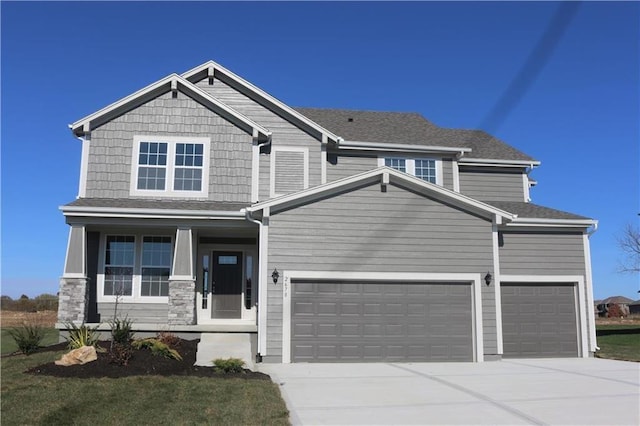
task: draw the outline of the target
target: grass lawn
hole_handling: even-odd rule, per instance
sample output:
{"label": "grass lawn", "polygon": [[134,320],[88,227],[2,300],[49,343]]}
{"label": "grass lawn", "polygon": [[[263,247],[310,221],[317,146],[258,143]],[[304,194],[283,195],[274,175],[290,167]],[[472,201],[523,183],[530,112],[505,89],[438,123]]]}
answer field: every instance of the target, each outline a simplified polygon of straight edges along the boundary
{"label": "grass lawn", "polygon": [[640,362],[640,324],[614,324],[610,325],[596,325],[597,337],[597,345],[601,348],[596,353],[598,357],[605,358],[632,361]]}
{"label": "grass lawn", "polygon": [[[43,425],[60,424],[88,425],[103,424],[163,424],[172,425],[195,424],[265,424],[284,425],[289,424],[288,413],[277,386],[270,381],[172,376],[168,377],[154,376],[119,378],[83,379],[61,378],[23,374],[25,370],[58,358],[64,352],[45,352],[28,356],[20,355],[1,358],[1,408],[3,425],[39,424]],[[4,353],[5,335],[3,329],[2,340]]]}
{"label": "grass lawn", "polygon": [[[0,331],[0,355],[9,354],[19,350],[15,342],[8,332],[8,328],[2,328]],[[59,341],[59,332],[54,328],[45,328],[45,335],[41,344],[42,346],[46,346],[58,343]]]}

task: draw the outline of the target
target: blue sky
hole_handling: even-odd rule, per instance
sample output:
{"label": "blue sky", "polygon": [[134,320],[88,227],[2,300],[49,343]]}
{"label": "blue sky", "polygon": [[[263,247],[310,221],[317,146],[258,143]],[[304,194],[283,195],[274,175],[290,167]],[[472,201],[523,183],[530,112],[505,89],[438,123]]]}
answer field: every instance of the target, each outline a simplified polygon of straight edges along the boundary
{"label": "blue sky", "polygon": [[[57,206],[73,201],[77,193],[81,144],[72,136],[66,125],[173,72],[181,73],[211,58],[290,105],[394,111],[416,111],[442,127],[483,128],[543,163],[532,175],[539,183],[532,191],[533,202],[599,219],[600,228],[591,238],[595,298],[620,295],[638,299],[639,277],[616,272],[621,255],[615,240],[627,223],[638,224],[640,181],[639,19],[640,2],[576,4],[567,8],[566,30],[549,37],[545,49],[535,50],[558,9],[560,3],[462,3],[235,3],[1,2],[2,293],[14,297],[56,292],[64,261],[68,229]],[[506,104],[499,102],[508,86],[512,95]],[[513,81],[526,63],[524,79]],[[533,51],[536,61],[527,61]]]}

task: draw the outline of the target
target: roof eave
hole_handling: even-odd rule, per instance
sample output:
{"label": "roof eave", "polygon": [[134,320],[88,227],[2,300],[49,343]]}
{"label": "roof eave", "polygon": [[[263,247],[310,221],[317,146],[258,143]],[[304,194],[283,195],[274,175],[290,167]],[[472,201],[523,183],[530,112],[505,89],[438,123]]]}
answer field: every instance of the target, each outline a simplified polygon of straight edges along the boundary
{"label": "roof eave", "polygon": [[346,140],[340,143],[339,148],[342,150],[355,150],[378,151],[392,151],[415,152],[433,153],[462,154],[467,153],[472,151],[472,148],[419,145],[405,144],[387,143],[360,141],[354,141]]}
{"label": "roof eave", "polygon": [[542,218],[518,217],[505,225],[509,227],[521,226],[542,227],[553,227],[586,228],[593,227],[597,229],[598,221],[593,219],[562,219]]}
{"label": "roof eave", "polygon": [[172,74],[142,89],[111,104],[104,108],[69,125],[74,135],[81,136],[93,129],[93,123],[98,121],[105,116],[110,114],[117,116],[119,110],[124,110],[129,108],[139,100],[154,93],[159,95],[175,89],[181,91],[200,103],[207,104],[220,111],[222,115],[226,115],[230,120],[253,136],[267,140],[272,136],[270,131],[239,112],[223,103],[219,100],[177,74]]}
{"label": "roof eave", "polygon": [[490,166],[513,167],[529,167],[533,168],[539,166],[540,166],[541,162],[536,160],[522,160],[494,159],[472,158],[465,157],[459,161],[459,165],[464,166],[464,165],[473,166]]}
{"label": "roof eave", "polygon": [[110,217],[133,218],[152,218],[197,219],[244,219],[245,215],[242,210],[234,211],[204,210],[164,209],[130,208],[106,207],[68,206],[59,206],[65,217]]}

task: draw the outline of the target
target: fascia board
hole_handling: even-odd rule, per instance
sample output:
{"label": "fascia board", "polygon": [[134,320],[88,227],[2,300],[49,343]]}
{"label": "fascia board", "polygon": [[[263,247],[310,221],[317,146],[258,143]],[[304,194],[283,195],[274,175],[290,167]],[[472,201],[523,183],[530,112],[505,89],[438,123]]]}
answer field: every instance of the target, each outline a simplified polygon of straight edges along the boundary
{"label": "fascia board", "polygon": [[60,206],[59,209],[63,212],[64,216],[79,216],[102,217],[126,217],[131,218],[135,217],[154,218],[207,219],[217,218],[222,219],[244,219],[245,215],[242,210],[234,211],[196,210],[170,209],[154,209],[132,208],[96,207],[73,206]]}
{"label": "fascia board", "polygon": [[70,129],[75,133],[75,130],[94,120],[119,108],[123,107],[148,93],[160,88],[165,85],[170,83],[174,79],[179,76],[173,73],[135,92],[101,109],[96,112],[86,116],[69,125]]}
{"label": "fascia board", "polygon": [[234,73],[213,61],[209,61],[182,74],[182,77],[188,80],[193,76],[212,66],[214,67],[214,72],[219,72],[226,77],[243,86],[256,95],[266,101],[272,104],[287,114],[302,122],[307,126],[326,136],[339,144],[343,139],[328,130],[324,128],[271,95]]}
{"label": "fascia board", "polygon": [[509,227],[523,226],[542,227],[577,227],[581,228],[596,227],[598,223],[598,220],[588,219],[560,219],[534,218],[518,217],[511,222],[505,225]]}
{"label": "fascia board", "polygon": [[267,207],[284,207],[299,204],[327,194],[372,183],[378,182],[384,174],[388,175],[393,183],[413,186],[416,189],[427,190],[430,194],[441,200],[445,200],[450,203],[469,208],[492,215],[497,215],[511,221],[518,216],[494,207],[461,194],[395,170],[388,167],[383,166],[378,168],[359,174],[295,193],[282,196],[256,204],[246,209],[251,212],[261,210]]}
{"label": "fascia board", "polygon": [[541,165],[541,161],[531,160],[512,160],[490,159],[483,159],[466,158],[459,160],[459,166],[487,166],[518,167],[536,167]]}
{"label": "fascia board", "polygon": [[424,152],[431,153],[449,153],[454,154],[467,153],[472,151],[472,148],[435,146],[416,145],[404,144],[386,143],[359,141],[342,141],[339,146],[340,150],[346,149],[355,150],[392,151]]}

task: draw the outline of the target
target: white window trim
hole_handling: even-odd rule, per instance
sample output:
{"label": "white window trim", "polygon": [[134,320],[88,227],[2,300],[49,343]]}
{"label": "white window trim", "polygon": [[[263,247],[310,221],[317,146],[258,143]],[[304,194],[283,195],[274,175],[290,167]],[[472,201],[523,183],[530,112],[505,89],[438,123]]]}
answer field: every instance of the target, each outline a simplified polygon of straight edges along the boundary
{"label": "white window trim", "polygon": [[309,152],[308,148],[304,147],[278,146],[271,146],[270,165],[270,197],[272,198],[286,194],[276,193],[275,189],[276,163],[276,154],[278,151],[291,152],[302,152],[304,157],[303,186],[303,190],[309,188]]}
{"label": "white window trim", "polygon": [[385,166],[385,159],[401,159],[405,160],[406,173],[416,177],[415,170],[415,160],[431,160],[435,161],[436,173],[436,185],[443,186],[443,170],[442,161],[440,158],[428,157],[416,157],[400,156],[395,155],[391,156],[384,156],[378,157],[378,166]]}
{"label": "white window trim", "polygon": [[[167,136],[143,135],[134,135],[133,140],[131,167],[130,195],[135,196],[162,197],[201,198],[207,198],[209,190],[210,160],[210,138],[206,137],[189,137]],[[142,190],[137,188],[138,174],[139,168],[138,161],[140,146],[141,142],[156,142],[167,143],[167,157],[165,190]],[[203,144],[202,186],[200,191],[179,191],[173,190],[175,171],[175,151],[177,143],[186,143]]]}
{"label": "white window trim", "polygon": [[[151,303],[168,304],[168,296],[141,296],[142,276],[142,249],[143,237],[148,236],[162,236],[171,238],[172,250],[171,259],[172,265],[174,256],[175,242],[174,237],[168,234],[142,233],[143,234],[121,233],[102,233],[99,246],[99,267],[97,275],[97,303],[115,303],[117,298],[119,303]],[[104,275],[106,251],[106,242],[108,236],[125,236],[134,237],[134,258],[132,288],[132,296],[126,296],[104,295],[104,291],[105,275]]]}
{"label": "white window trim", "polygon": [[481,285],[482,281],[481,274],[469,273],[412,273],[378,272],[328,271],[294,271],[288,270],[283,272],[283,281],[282,346],[282,364],[291,363],[291,308],[292,297],[291,280],[301,279],[352,280],[374,280],[389,281],[450,282],[462,285],[471,285],[471,304],[473,311],[472,319],[473,339],[473,362],[484,362],[484,346]]}

